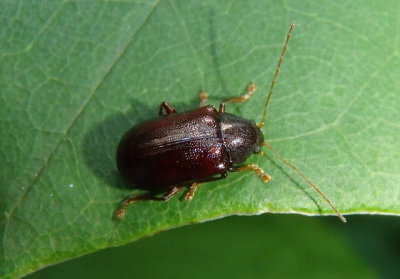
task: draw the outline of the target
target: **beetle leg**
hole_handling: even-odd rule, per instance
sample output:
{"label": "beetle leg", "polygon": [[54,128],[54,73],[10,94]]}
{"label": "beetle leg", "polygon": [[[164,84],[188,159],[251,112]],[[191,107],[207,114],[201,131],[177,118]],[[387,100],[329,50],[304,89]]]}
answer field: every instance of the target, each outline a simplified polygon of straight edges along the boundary
{"label": "beetle leg", "polygon": [[225,111],[225,103],[228,102],[241,103],[249,99],[254,92],[256,91],[256,87],[254,83],[250,83],[248,86],[246,91],[245,94],[241,95],[241,96],[229,98],[224,100],[220,103],[219,111],[220,113],[224,113]]}
{"label": "beetle leg", "polygon": [[161,200],[165,201],[169,200],[172,196],[179,192],[182,188],[182,186],[178,187],[176,186],[172,188],[166,193],[161,197]]}
{"label": "beetle leg", "polygon": [[208,98],[208,94],[203,90],[202,89],[199,93],[199,96],[200,102],[199,106],[202,107],[206,106],[206,102]]}
{"label": "beetle leg", "polygon": [[268,182],[271,178],[271,176],[263,171],[263,170],[256,165],[255,164],[251,164],[249,165],[243,166],[233,169],[233,172],[236,172],[248,170],[254,171],[260,178],[264,183]]}
{"label": "beetle leg", "polygon": [[166,193],[160,198],[149,195],[142,195],[130,196],[125,199],[122,203],[119,209],[115,212],[114,217],[117,220],[121,219],[125,214],[127,206],[134,202],[142,200],[148,200],[165,201],[169,200],[172,196],[179,192],[182,188],[183,187],[173,187]]}
{"label": "beetle leg", "polygon": [[166,102],[168,101],[163,101],[160,106],[159,114],[160,116],[163,115],[163,111],[164,109],[167,114],[168,115],[174,113],[176,113],[176,110],[171,106]]}
{"label": "beetle leg", "polygon": [[135,196],[128,196],[122,203],[119,209],[115,212],[114,217],[117,220],[122,218],[125,214],[126,208],[132,203],[136,201],[143,200],[158,200],[160,199],[149,195],[137,195]]}
{"label": "beetle leg", "polygon": [[[201,182],[195,182],[193,182],[189,189],[185,194],[183,198],[185,200],[192,200],[194,195],[197,188],[201,183]],[[212,177],[207,179],[203,181],[202,182],[203,182],[206,181],[213,181],[225,178],[228,175],[226,174],[228,173],[224,172],[219,174],[222,176],[218,177]]]}
{"label": "beetle leg", "polygon": [[198,182],[194,182],[190,187],[188,191],[184,196],[184,199],[187,200],[192,200],[196,190],[200,183]]}

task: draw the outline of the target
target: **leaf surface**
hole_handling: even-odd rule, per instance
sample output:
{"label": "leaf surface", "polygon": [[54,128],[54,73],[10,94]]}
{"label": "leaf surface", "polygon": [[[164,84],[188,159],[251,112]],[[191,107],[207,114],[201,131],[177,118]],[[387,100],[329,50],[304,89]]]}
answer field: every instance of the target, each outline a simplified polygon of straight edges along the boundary
{"label": "leaf surface", "polygon": [[210,104],[217,106],[222,99],[241,94],[251,80],[257,83],[259,91],[243,105],[227,104],[227,111],[256,121],[260,119],[267,90],[290,22],[297,22],[280,72],[268,112],[267,125],[262,129],[266,139],[275,149],[316,183],[342,213],[377,213],[398,215],[400,211],[399,171],[400,167],[399,114],[399,4],[368,1],[337,2],[219,1],[101,1],[91,2],[69,1],[41,1],[27,2],[1,1],[0,18],[0,95],[0,164],[0,207],[3,213],[0,220],[2,241],[0,275],[12,277],[28,273],[40,267],[107,247],[120,245],[165,229],[235,214],[257,214],[264,212],[315,214],[332,214],[331,209],[305,182],[268,152],[263,156],[251,156],[247,162],[258,164],[274,178],[264,185],[254,173],[232,173],[227,179],[201,185],[192,202],[183,202],[176,196],[167,203],[145,202],[130,206],[124,219],[116,223],[111,217],[121,200],[129,194],[142,193],[124,187],[115,168],[115,149],[122,134],[133,125],[157,115],[159,103],[166,99],[179,111],[190,110],[198,105],[197,92],[201,89],[208,91]]}

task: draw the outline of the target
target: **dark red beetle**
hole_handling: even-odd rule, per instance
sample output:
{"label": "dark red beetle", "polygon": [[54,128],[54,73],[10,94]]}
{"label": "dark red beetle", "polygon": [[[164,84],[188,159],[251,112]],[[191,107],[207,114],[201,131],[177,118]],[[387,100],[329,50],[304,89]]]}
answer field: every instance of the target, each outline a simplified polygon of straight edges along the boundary
{"label": "dark red beetle", "polygon": [[[201,103],[198,109],[186,112],[179,113],[165,101],[160,106],[159,117],[136,125],[125,133],[117,149],[117,166],[122,177],[137,188],[146,190],[151,194],[128,197],[114,215],[116,219],[122,218],[128,205],[136,200],[167,200],[187,185],[191,185],[189,190],[185,195],[185,199],[192,199],[197,186],[202,182],[225,178],[228,172],[234,172],[246,170],[254,171],[266,183],[272,178],[255,164],[240,166],[252,153],[259,153],[262,146],[268,147],[282,162],[288,165],[298,173],[326,200],[340,218],[345,221],[344,217],[339,213],[317,187],[296,168],[281,157],[264,141],[264,137],[260,129],[264,125],[266,111],[284,53],[294,24],[291,24],[285,43],[280,56],[267,98],[264,110],[262,122],[259,124],[225,112],[225,102],[243,102],[249,98],[255,90],[254,84],[249,85],[245,94],[239,97],[230,98],[222,101],[218,111],[214,107],[205,105],[207,95],[202,91],[200,95]],[[166,192],[161,198],[155,197],[154,193],[160,191]]]}

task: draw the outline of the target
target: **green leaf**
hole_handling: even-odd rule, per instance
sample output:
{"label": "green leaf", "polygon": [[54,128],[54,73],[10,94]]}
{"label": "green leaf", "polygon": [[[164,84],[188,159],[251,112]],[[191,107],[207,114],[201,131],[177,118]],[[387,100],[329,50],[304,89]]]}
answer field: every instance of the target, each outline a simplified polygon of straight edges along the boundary
{"label": "green leaf", "polygon": [[332,214],[330,207],[297,175],[268,152],[263,156],[253,156],[247,161],[259,165],[274,178],[264,185],[254,173],[233,173],[226,180],[201,185],[192,202],[182,202],[177,196],[167,203],[145,202],[130,206],[124,219],[119,222],[112,221],[112,214],[126,195],[142,192],[125,188],[118,176],[114,160],[116,147],[121,136],[130,126],[157,115],[159,103],[166,98],[178,111],[189,110],[198,105],[197,92],[204,88],[210,96],[209,102],[217,107],[221,99],[240,94],[251,80],[257,83],[259,91],[243,105],[227,104],[228,111],[256,121],[260,119],[266,94],[290,21],[296,23],[269,107],[267,124],[263,129],[266,139],[283,156],[305,173],[332,201],[342,213],[371,213],[400,214],[399,168],[400,144],[398,140],[400,117],[398,106],[400,102],[398,3],[365,1],[339,2],[317,1],[189,1],[123,1],[69,2],[47,1],[18,2],[2,0],[0,4],[0,142],[0,194],[2,250],[0,255],[0,276],[11,277],[29,273],[41,267],[107,247],[120,245],[165,229],[235,214],[257,214],[263,212],[318,214]]}

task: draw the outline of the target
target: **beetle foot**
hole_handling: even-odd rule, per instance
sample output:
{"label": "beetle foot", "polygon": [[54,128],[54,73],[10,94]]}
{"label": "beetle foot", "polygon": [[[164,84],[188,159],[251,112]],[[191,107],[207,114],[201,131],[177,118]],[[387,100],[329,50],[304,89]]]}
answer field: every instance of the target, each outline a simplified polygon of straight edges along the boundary
{"label": "beetle foot", "polygon": [[114,218],[115,220],[119,220],[124,217],[126,210],[127,207],[132,203],[137,201],[146,200],[154,200],[158,201],[162,200],[162,198],[158,198],[150,195],[133,195],[135,196],[130,196],[125,199],[121,204],[118,210],[116,210],[114,214]]}
{"label": "beetle foot", "polygon": [[114,219],[117,220],[118,220],[122,219],[125,214],[126,210],[126,207],[122,207],[120,208],[116,211],[115,211],[114,215]]}
{"label": "beetle foot", "polygon": [[263,171],[263,170],[256,165],[255,164],[252,164],[240,167],[239,167],[233,170],[234,171],[236,172],[248,170],[254,171],[260,178],[264,183],[268,182],[271,178],[271,176]]}
{"label": "beetle foot", "polygon": [[260,175],[261,180],[265,183],[269,181],[270,179],[271,181],[271,176],[265,173],[264,173]]}
{"label": "beetle foot", "polygon": [[194,182],[190,187],[188,191],[184,196],[184,200],[190,201],[191,200],[192,200],[194,195],[197,188],[200,183],[198,182]]}
{"label": "beetle foot", "polygon": [[256,87],[254,82],[251,82],[248,86],[245,93],[243,95],[236,97],[228,98],[224,100],[220,103],[219,112],[220,113],[224,113],[225,111],[225,103],[229,102],[236,103],[241,103],[249,99],[256,90]]}
{"label": "beetle foot", "polygon": [[202,89],[199,93],[199,96],[200,102],[199,106],[202,107],[206,106],[206,103],[208,98],[208,94],[203,90]]}

